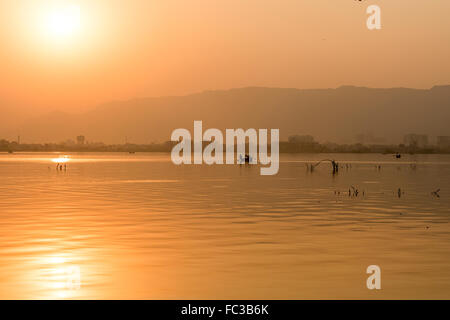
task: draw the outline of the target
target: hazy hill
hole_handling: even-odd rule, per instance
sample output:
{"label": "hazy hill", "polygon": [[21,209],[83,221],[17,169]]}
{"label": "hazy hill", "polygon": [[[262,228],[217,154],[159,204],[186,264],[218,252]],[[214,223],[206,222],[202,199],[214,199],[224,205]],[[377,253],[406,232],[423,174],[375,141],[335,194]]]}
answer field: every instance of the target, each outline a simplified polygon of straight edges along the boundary
{"label": "hazy hill", "polygon": [[0,100],[0,139],[15,140],[21,134],[20,130],[23,126],[23,123],[27,122],[31,118],[37,114],[32,109],[19,105],[17,105],[8,101]]}
{"label": "hazy hill", "polygon": [[356,134],[370,132],[377,136],[386,137],[388,142],[400,142],[405,133],[425,133],[431,136],[440,135],[450,135],[450,86],[439,86],[426,90],[400,88],[384,89],[345,86],[335,89],[308,90],[272,88],[246,88],[221,91],[211,91],[185,96],[148,98],[108,103],[82,114],[50,113],[24,121],[15,128],[8,127],[8,131],[19,131],[26,142],[62,141],[83,133],[89,141],[101,141],[109,143],[123,143],[126,136],[129,142],[143,143],[169,140],[173,129],[182,127],[192,130],[194,120],[203,120],[204,128],[279,128],[282,140],[293,134],[311,134],[321,141],[353,142]]}

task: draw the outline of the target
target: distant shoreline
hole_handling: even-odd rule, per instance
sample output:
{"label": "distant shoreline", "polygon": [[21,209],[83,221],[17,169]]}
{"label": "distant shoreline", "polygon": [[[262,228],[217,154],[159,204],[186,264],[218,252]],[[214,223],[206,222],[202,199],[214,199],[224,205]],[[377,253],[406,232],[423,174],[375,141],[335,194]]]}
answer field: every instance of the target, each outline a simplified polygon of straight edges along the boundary
{"label": "distant shoreline", "polygon": [[[422,147],[399,145],[374,145],[352,144],[341,144],[329,143],[321,144],[316,142],[310,143],[295,143],[284,141],[280,141],[280,153],[289,153],[293,154],[310,153],[355,153],[398,154],[450,154],[450,148],[440,148],[433,146]],[[30,152],[123,152],[128,153],[151,152],[161,152],[170,153],[173,147],[177,143],[169,141],[164,143],[142,144],[113,144],[109,145],[102,143],[97,143],[78,145],[69,145],[62,143],[28,144],[21,144],[4,140],[0,140],[0,153]]]}

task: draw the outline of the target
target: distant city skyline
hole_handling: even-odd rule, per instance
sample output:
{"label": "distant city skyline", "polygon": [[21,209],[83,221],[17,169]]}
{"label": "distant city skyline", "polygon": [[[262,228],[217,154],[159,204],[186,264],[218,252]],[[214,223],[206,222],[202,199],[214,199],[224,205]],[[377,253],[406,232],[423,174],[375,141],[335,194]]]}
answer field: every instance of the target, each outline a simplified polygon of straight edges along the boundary
{"label": "distant city skyline", "polygon": [[[403,136],[403,143],[396,145],[391,143],[387,143],[385,138],[375,137],[371,134],[360,134],[355,137],[355,141],[348,144],[353,145],[361,145],[369,147],[375,146],[396,147],[404,147],[421,149],[432,148],[437,148],[446,151],[450,151],[450,136],[440,136],[430,137],[426,134],[409,133]],[[24,144],[29,146],[47,144],[69,147],[87,147],[87,149],[98,147],[109,146],[101,141],[90,141],[83,135],[78,135],[72,139],[68,139],[64,141],[36,143],[29,143],[25,142]],[[314,146],[323,145],[328,147],[335,144],[337,146],[346,144],[338,144],[332,141],[316,141],[314,136],[307,134],[296,134],[291,136],[285,141],[281,141],[281,143],[301,146],[307,149]],[[174,143],[169,140],[165,141],[142,143],[129,142],[125,136],[125,143],[110,144],[119,146],[134,145],[138,146],[161,145],[167,145],[167,152]],[[21,145],[21,137],[17,136],[17,141],[9,141],[0,137],[0,145],[7,149],[6,145]],[[371,141],[361,141],[361,137],[368,137],[375,140]],[[204,142],[205,145],[209,143]]]}

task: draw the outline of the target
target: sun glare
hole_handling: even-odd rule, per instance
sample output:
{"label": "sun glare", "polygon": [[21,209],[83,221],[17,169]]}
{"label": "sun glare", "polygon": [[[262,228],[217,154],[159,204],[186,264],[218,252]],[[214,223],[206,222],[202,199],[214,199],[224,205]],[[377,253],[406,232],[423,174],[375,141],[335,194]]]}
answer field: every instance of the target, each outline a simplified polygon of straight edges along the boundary
{"label": "sun glare", "polygon": [[43,28],[46,36],[58,41],[65,40],[72,37],[76,35],[80,32],[81,26],[81,17],[80,6],[73,4],[65,4],[67,5],[57,6],[48,9],[48,11],[44,13],[43,18]]}
{"label": "sun glare", "polygon": [[70,161],[70,158],[68,156],[64,156],[62,157],[51,159],[52,162],[62,164],[62,163],[66,163]]}

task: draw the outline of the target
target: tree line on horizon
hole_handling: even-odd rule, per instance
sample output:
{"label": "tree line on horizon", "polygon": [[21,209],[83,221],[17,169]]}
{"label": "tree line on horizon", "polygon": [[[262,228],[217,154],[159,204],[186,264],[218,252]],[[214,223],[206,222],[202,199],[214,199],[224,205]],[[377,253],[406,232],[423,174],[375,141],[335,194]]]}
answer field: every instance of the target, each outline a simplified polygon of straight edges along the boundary
{"label": "tree line on horizon", "polygon": [[[287,141],[280,141],[280,153],[371,153],[394,154],[400,153],[419,154],[438,154],[442,153],[446,154],[450,153],[450,148],[440,148],[436,146],[419,147],[412,145],[398,144],[400,145],[389,145],[377,144],[367,145],[359,143],[349,144],[339,144],[330,142],[324,143],[320,143],[316,141],[310,136],[290,136]],[[140,152],[171,152],[172,148],[177,142],[168,141],[161,143],[137,144],[130,143],[120,144],[107,144],[99,142],[82,144],[52,143],[19,143],[16,141],[10,141],[3,139],[0,142],[0,152],[7,152],[11,153],[16,152],[127,152],[131,153]],[[210,142],[204,142],[205,147]],[[245,149],[248,150],[248,142]]]}

